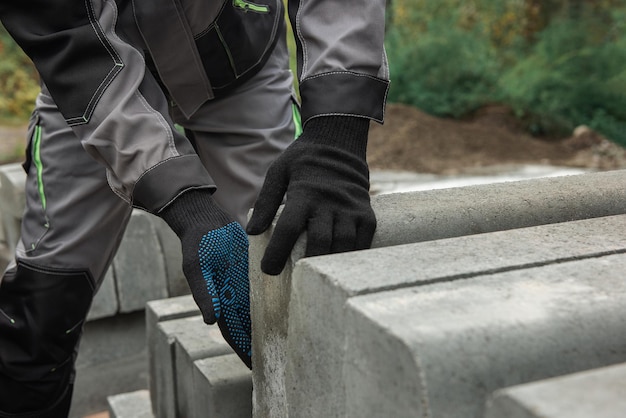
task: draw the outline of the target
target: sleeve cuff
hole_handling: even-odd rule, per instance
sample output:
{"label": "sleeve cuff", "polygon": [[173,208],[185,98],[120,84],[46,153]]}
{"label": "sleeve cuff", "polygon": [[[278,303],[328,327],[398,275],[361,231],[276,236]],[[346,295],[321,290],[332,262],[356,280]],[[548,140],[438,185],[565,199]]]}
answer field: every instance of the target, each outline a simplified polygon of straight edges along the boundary
{"label": "sleeve cuff", "polygon": [[320,116],[353,116],[367,118],[382,123],[384,119],[384,112],[389,85],[388,81],[373,76],[349,72],[330,72],[307,78],[301,82],[299,87],[302,100],[302,120],[304,124],[312,118]]}
{"label": "sleeve cuff", "polygon": [[136,183],[133,193],[133,206],[155,214],[161,211],[183,192],[192,189],[208,188],[214,191],[216,188],[215,183],[196,155],[184,155],[166,160],[146,172]]}

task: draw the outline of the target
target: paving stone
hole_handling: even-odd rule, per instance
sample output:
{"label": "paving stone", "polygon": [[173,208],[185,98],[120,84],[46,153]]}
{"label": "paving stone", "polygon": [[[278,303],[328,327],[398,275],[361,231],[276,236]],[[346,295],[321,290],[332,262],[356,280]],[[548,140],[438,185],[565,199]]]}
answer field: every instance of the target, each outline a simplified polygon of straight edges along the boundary
{"label": "paving stone", "polygon": [[626,410],[626,398],[623,391],[626,386],[626,362],[618,365],[609,366],[497,390],[487,406],[486,418],[590,418],[623,418]]}
{"label": "paving stone", "polygon": [[[288,309],[288,337],[286,345],[275,345],[274,333],[259,331],[256,338],[267,335],[270,343],[257,342],[257,349],[266,350],[268,346],[280,354],[269,353],[265,355],[285,363],[285,380],[276,385],[286,387],[285,392],[262,407],[269,415],[261,414],[257,416],[282,416],[272,409],[275,405],[287,405],[306,416],[310,408],[322,408],[315,412],[327,416],[342,410],[344,389],[341,372],[347,353],[336,348],[344,346],[346,325],[344,321],[345,305],[351,297],[388,290],[440,282],[459,280],[479,275],[552,264],[579,258],[596,257],[626,250],[626,237],[621,233],[626,227],[626,215],[616,216],[468,236],[301,260],[294,271],[291,283],[291,296]],[[324,358],[323,362],[310,361],[317,358]]]}
{"label": "paving stone", "polygon": [[[383,247],[519,228],[626,213],[626,192],[623,187],[626,171],[619,171],[448,189],[423,192],[394,194],[373,197],[372,204],[378,219],[377,232],[372,247]],[[295,247],[284,271],[279,277],[269,277],[260,272],[259,263],[273,227],[263,235],[250,237],[251,249],[251,310],[253,317],[253,377],[257,401],[271,398],[271,402],[260,401],[255,404],[255,416],[282,416],[276,414],[286,410],[285,369],[287,332],[290,325],[289,305],[292,297],[291,270],[304,253],[303,238]],[[378,282],[385,283],[389,277],[385,274]],[[418,270],[419,266],[411,266],[409,270]]]}
{"label": "paving stone", "polygon": [[[202,410],[196,410],[196,403],[193,399],[198,396],[203,398],[206,394],[195,385],[193,369],[195,360],[234,353],[223,337],[217,325],[206,325],[201,316],[197,316],[171,321],[176,323],[177,330],[174,334],[175,377],[176,387],[177,417],[204,417]],[[228,373],[222,377],[228,381]],[[215,375],[216,379],[223,376]]]}
{"label": "paving stone", "polygon": [[150,381],[150,395],[155,414],[159,417],[174,417],[176,408],[174,386],[174,346],[176,326],[166,326],[165,329],[159,326],[161,322],[167,323],[173,320],[199,315],[200,313],[191,295],[183,296],[148,302],[146,306],[146,335],[149,361]]}
{"label": "paving stone", "polygon": [[163,254],[156,231],[151,219],[151,215],[140,210],[133,210],[131,217],[117,253],[113,260],[119,303],[119,311],[123,313],[143,310],[148,301],[162,299],[168,297],[167,280]]}
{"label": "paving stone", "polygon": [[100,288],[96,294],[87,317],[87,321],[95,320],[113,316],[118,313],[119,305],[117,298],[117,292],[115,287],[114,270],[112,266],[111,266],[106,273]]}
{"label": "paving stone", "polygon": [[134,392],[116,395],[108,398],[109,410],[109,418],[154,418],[151,407],[150,400],[150,394],[146,389]]}
{"label": "paving stone", "polygon": [[190,415],[189,418],[219,418],[223,417],[236,418],[252,418],[252,381],[251,372],[243,363],[235,353],[221,356],[207,358],[196,361],[193,371],[195,394],[195,415]]}
{"label": "paving stone", "polygon": [[626,253],[553,264],[447,282],[401,289],[351,298],[346,305],[345,331],[347,336],[341,347],[331,347],[344,352],[343,375],[345,394],[346,416],[373,417],[422,417],[483,418],[487,398],[496,389],[626,361],[626,335],[623,331],[623,313],[626,309],[626,283],[622,275],[626,265]]}
{"label": "paving stone", "polygon": [[25,204],[25,188],[26,175],[20,163],[8,164],[0,165],[0,217],[2,233],[2,239],[8,247],[10,253],[13,253],[20,236],[20,226]]}

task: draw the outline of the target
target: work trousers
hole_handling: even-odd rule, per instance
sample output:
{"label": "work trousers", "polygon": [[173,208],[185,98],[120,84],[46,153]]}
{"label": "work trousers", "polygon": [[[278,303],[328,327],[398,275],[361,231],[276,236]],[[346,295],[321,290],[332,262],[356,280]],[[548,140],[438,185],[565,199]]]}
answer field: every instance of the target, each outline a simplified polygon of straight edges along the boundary
{"label": "work trousers", "polygon": [[[74,364],[84,322],[93,298],[117,250],[132,210],[131,206],[109,188],[105,167],[94,160],[85,150],[77,133],[70,128],[44,85],[30,121],[26,169],[26,206],[14,262],[9,265],[0,282],[0,417],[61,417],[68,414],[74,376]],[[164,118],[171,118],[184,130],[217,188],[214,197],[219,204],[245,227],[247,213],[254,203],[269,165],[293,141],[296,128],[297,104],[294,97],[286,44],[283,37],[278,43],[270,59],[254,77],[224,97],[206,102],[189,120],[174,106]],[[142,91],[146,95],[165,95],[156,89],[158,84],[153,78]],[[147,70],[144,78],[153,77]]]}

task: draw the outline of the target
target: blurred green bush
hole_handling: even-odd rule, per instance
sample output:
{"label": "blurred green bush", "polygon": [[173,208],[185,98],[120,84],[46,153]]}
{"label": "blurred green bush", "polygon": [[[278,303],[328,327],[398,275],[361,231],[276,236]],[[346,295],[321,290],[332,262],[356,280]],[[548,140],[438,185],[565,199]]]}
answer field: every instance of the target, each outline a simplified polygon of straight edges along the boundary
{"label": "blurred green bush", "polygon": [[626,145],[626,0],[502,0],[497,2],[489,0],[392,0],[389,12],[387,42],[392,81],[390,100],[414,105],[434,115],[462,117],[487,104],[498,103],[510,106],[531,133],[538,135],[561,136],[570,134],[575,127],[582,124],[588,125],[619,144]]}
{"label": "blurred green bush", "polygon": [[0,24],[0,119],[5,123],[24,122],[29,116],[40,88],[37,73],[31,61],[15,43],[10,37],[3,26]]}

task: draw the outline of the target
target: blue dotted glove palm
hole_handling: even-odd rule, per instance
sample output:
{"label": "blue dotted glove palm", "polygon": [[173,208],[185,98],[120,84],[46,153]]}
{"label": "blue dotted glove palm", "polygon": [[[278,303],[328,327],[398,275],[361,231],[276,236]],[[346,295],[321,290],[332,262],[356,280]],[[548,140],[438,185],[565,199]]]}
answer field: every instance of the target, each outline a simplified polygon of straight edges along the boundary
{"label": "blue dotted glove palm", "polygon": [[251,369],[251,326],[249,310],[248,243],[247,235],[241,226],[230,217],[215,203],[208,190],[193,190],[184,193],[159,214],[175,232],[181,240],[183,255],[183,270],[193,296],[202,313],[204,321],[209,324],[217,323],[225,339],[247,366]]}

